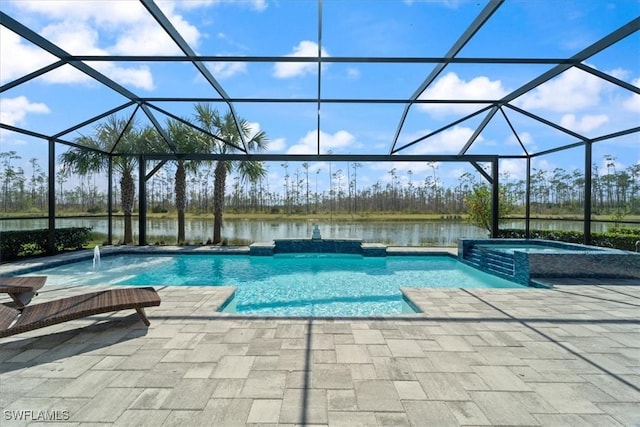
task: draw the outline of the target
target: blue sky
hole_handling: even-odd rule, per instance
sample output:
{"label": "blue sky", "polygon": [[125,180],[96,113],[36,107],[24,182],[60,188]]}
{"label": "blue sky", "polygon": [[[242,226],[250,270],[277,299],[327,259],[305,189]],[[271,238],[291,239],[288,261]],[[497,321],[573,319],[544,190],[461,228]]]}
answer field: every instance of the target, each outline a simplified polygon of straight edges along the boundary
{"label": "blue sky", "polygon": [[[443,57],[485,6],[487,1],[441,0],[324,0],[322,8],[322,56],[327,57]],[[316,0],[178,0],[156,2],[197,54],[241,56],[318,56],[318,8]],[[524,0],[508,0],[457,56],[480,57],[560,58],[573,55],[640,15],[639,0]],[[136,0],[60,1],[0,0],[2,11],[75,55],[180,55],[180,51]],[[513,104],[590,138],[640,125],[640,96],[578,69],[571,69],[516,100]],[[52,135],[126,101],[68,65],[0,94],[0,122]],[[404,107],[400,104],[323,104],[321,108],[321,151],[339,154],[388,154]],[[322,67],[322,96],[333,98],[405,98],[412,95],[432,70],[435,64],[391,64],[329,63]],[[310,63],[271,63],[219,62],[207,66],[230,97],[261,97],[316,98],[318,65]],[[420,97],[427,99],[500,99],[554,65],[521,65],[451,64]],[[95,68],[141,97],[218,96],[214,90],[189,63],[93,62]],[[316,103],[266,104],[236,103],[236,112],[270,137],[269,153],[315,154],[317,140]],[[53,62],[54,58],[2,26],[0,37],[0,79],[2,85]],[[636,86],[640,86],[640,32],[635,33],[586,61],[587,65]],[[481,107],[456,104],[415,104],[410,110],[398,141],[401,146]],[[514,112],[507,113],[527,150],[533,153],[577,141],[571,137]],[[480,115],[405,150],[398,154],[457,154],[484,116]],[[395,167],[402,181],[420,182],[433,174],[433,165],[413,163],[364,163],[358,174],[360,187],[390,180],[389,170]],[[522,154],[522,150],[502,117],[496,117],[469,150],[469,154]],[[615,155],[617,170],[640,162],[640,137],[637,133],[594,145],[594,161],[604,166],[604,154]],[[28,173],[28,158],[37,157],[46,166],[46,142],[3,130],[0,151],[17,150]],[[582,148],[534,159],[535,169],[583,169]],[[474,170],[464,163],[436,164],[439,179],[450,185],[464,172]],[[505,160],[500,166],[513,179],[524,178],[525,161]],[[194,113],[190,104],[163,103],[158,105],[179,116],[190,117]],[[285,170],[276,163],[269,165],[271,182],[281,182]],[[328,163],[312,163],[309,170],[327,173]],[[290,174],[301,165],[290,164]]]}

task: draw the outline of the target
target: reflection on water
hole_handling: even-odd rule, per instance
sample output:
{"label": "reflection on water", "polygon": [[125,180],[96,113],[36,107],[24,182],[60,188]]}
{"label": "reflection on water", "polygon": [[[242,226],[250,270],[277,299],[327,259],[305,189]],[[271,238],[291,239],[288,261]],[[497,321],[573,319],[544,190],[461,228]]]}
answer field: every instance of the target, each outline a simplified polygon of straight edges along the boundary
{"label": "reflection on water", "polygon": [[[389,245],[408,246],[430,245],[437,246],[456,246],[458,238],[483,238],[488,236],[484,230],[461,221],[443,220],[412,222],[350,222],[235,220],[225,220],[222,232],[224,238],[232,242],[240,240],[246,242],[268,242],[274,239],[289,238],[311,237],[314,223],[318,224],[323,238],[357,238],[367,242],[384,243]],[[167,219],[147,219],[147,240],[151,243],[162,239],[167,244],[175,243],[177,232],[177,220]],[[213,219],[186,219],[186,239],[191,243],[205,243],[213,234]],[[108,226],[106,218],[87,218],[83,219],[56,219],[56,227],[90,227],[96,232],[107,235]],[[0,221],[0,230],[39,229],[48,227],[47,218],[33,220],[14,220]],[[531,229],[557,229],[582,231],[581,221],[531,221]],[[123,218],[113,218],[113,238],[116,243],[123,235]],[[524,228],[524,221],[513,221],[503,224],[503,228]],[[606,231],[607,224],[595,223],[591,226],[593,231]],[[135,218],[133,222],[134,238],[137,242],[138,224]]]}

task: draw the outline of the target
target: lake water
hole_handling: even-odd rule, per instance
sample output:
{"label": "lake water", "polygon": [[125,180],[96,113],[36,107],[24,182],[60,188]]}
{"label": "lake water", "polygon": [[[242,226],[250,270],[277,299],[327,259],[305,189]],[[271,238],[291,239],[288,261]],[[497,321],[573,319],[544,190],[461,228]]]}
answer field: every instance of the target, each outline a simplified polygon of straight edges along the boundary
{"label": "lake water", "polygon": [[[456,246],[459,238],[486,238],[488,232],[459,220],[431,220],[433,221],[397,222],[341,222],[317,221],[323,238],[356,238],[368,242],[402,246]],[[274,239],[289,238],[311,237],[314,221],[225,220],[222,232],[224,238],[232,243],[240,241],[245,242],[268,242]],[[165,219],[147,219],[147,241],[153,244],[158,240],[163,240],[167,244],[175,243],[177,232],[177,220]],[[213,236],[213,218],[209,219],[187,219],[186,224],[186,238],[189,243],[204,243]],[[85,218],[83,219],[56,219],[56,227],[90,227],[96,232],[107,235],[107,218]],[[0,221],[0,230],[38,229],[48,227],[47,218],[33,220],[8,220]],[[582,223],[578,221],[531,221],[531,229],[582,230]],[[113,218],[113,239],[116,243],[123,235],[123,218]],[[504,222],[502,228],[524,228],[524,221]],[[591,226],[593,231],[605,231],[607,224],[595,223]],[[134,241],[138,236],[138,221],[133,219]]]}

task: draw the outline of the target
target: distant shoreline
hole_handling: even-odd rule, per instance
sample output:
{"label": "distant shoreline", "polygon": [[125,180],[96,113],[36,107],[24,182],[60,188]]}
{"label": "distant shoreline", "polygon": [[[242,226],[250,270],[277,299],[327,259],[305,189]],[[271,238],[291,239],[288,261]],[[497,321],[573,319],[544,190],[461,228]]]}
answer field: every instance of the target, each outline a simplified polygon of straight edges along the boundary
{"label": "distant shoreline", "polygon": [[[466,221],[468,216],[464,214],[449,213],[435,214],[382,213],[365,213],[351,214],[345,213],[289,214],[279,213],[275,214],[269,213],[242,213],[224,212],[223,218],[231,220],[293,221],[347,221],[351,222],[384,221],[428,221],[445,220]],[[29,212],[14,212],[12,213],[0,213],[0,219],[27,219],[46,218],[46,214]],[[530,220],[560,220],[583,221],[582,217],[578,215],[560,215],[544,215],[532,216]],[[57,214],[58,218],[71,217],[106,217],[105,213],[62,212]],[[164,213],[147,213],[147,218],[156,219],[177,219],[177,211]],[[187,213],[186,219],[213,219],[213,213],[203,213],[199,214]],[[617,221],[623,223],[627,221],[640,223],[640,215],[629,215]],[[596,221],[613,221],[610,215],[594,215],[592,219]],[[513,216],[504,220],[518,220],[522,216]],[[113,214],[118,217],[122,216],[121,211]],[[137,211],[132,216],[137,217]]]}

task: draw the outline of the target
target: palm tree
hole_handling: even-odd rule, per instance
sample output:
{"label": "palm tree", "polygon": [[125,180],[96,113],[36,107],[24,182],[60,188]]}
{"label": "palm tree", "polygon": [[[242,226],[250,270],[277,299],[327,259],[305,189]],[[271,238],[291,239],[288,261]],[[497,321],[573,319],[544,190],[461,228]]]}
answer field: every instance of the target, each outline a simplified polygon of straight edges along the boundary
{"label": "palm tree", "polygon": [[[103,172],[107,170],[109,162],[109,157],[106,153],[113,151],[122,154],[132,153],[135,148],[137,152],[145,151],[137,148],[139,144],[144,144],[145,138],[140,137],[147,131],[139,132],[133,120],[129,121],[111,116],[105,122],[98,125],[93,136],[81,136],[74,141],[79,147],[74,147],[59,156],[59,160],[62,164],[64,173],[72,172],[84,176],[92,173]],[[133,156],[123,156],[117,155],[113,157],[113,170],[120,175],[121,203],[124,215],[124,244],[133,244],[132,223],[132,217],[135,195],[135,185],[134,174],[137,164],[137,158]]]}
{"label": "palm tree", "polygon": [[[244,138],[248,152],[256,152],[265,150],[269,141],[263,130],[252,135],[250,125],[246,120],[239,118],[237,124],[231,111],[227,111],[224,115],[220,115],[217,110],[209,104],[195,104],[196,113],[195,118],[201,127],[208,132],[217,136],[219,138],[213,138],[205,135],[203,146],[208,147],[211,152],[222,154],[237,152],[242,143],[241,133]],[[226,176],[236,170],[240,176],[242,180],[256,181],[266,176],[266,168],[262,162],[254,161],[237,161],[219,160],[216,164],[214,175],[214,221],[213,244],[222,243],[221,234],[226,182]]]}
{"label": "palm tree", "polygon": [[[174,186],[176,208],[178,217],[178,235],[177,240],[178,244],[184,243],[185,239],[185,222],[186,200],[186,179],[187,171],[195,172],[199,162],[194,161],[186,162],[185,160],[177,159],[176,163],[175,182]],[[193,128],[182,122],[174,119],[167,120],[167,134],[175,146],[179,153],[193,153],[200,152],[201,148],[201,140],[196,137]]]}

